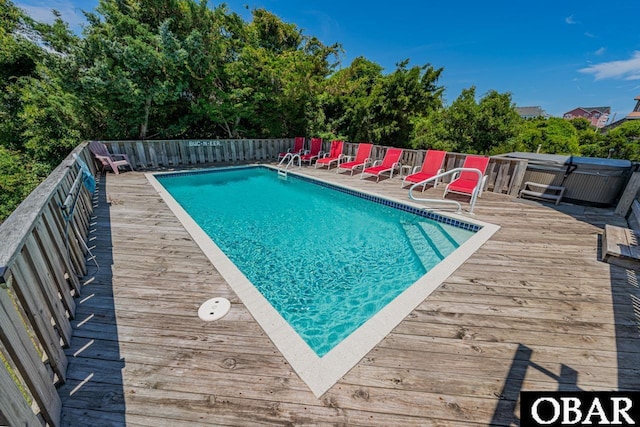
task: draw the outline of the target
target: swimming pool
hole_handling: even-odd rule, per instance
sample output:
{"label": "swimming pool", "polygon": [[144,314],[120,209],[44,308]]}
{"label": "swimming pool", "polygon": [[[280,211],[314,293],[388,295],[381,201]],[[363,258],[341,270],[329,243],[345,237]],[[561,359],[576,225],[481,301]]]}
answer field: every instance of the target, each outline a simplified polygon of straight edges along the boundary
{"label": "swimming pool", "polygon": [[163,175],[158,180],[304,340],[318,356],[322,357],[398,295],[473,235],[477,228],[467,224],[466,229],[443,223],[292,176],[283,181],[269,168],[243,168],[224,171],[214,170],[207,173]]}
{"label": "swimming pool", "polygon": [[[156,175],[162,186],[157,187],[169,204],[175,203],[195,222],[196,234],[206,234],[213,242],[204,245],[216,246],[231,262],[231,276],[238,278],[235,268],[253,288],[250,299],[266,300],[267,304],[248,304],[241,293],[237,290],[218,265],[214,263],[261,325],[273,329],[274,336],[265,330],[299,374],[309,369],[308,362],[299,370],[291,360],[292,354],[312,351],[316,360],[329,360],[333,354],[353,353],[351,342],[360,347],[362,340],[352,338],[369,329],[370,340],[378,342],[388,328],[365,327],[388,311],[387,307],[445,259],[487,227],[473,222],[426,213],[421,209],[330,184],[292,175],[286,180],[280,180],[274,170],[266,167],[242,167],[193,172]],[[261,311],[277,311],[275,318],[259,319]],[[277,341],[293,342],[293,351],[283,350]],[[325,376],[324,372],[316,372],[312,377]],[[298,338],[288,337],[292,329]],[[314,393],[318,389],[307,382]]]}

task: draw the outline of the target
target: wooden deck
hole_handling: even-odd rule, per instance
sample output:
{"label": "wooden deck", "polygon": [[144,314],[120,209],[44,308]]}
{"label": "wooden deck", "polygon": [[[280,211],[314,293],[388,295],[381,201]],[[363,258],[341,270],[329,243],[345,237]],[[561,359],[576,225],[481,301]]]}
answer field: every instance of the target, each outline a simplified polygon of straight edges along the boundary
{"label": "wooden deck", "polygon": [[[143,173],[131,172],[103,177],[91,240],[100,268],[92,267],[77,308],[66,384],[60,388],[64,425],[192,426],[197,425],[418,425],[422,426],[519,425],[518,393],[523,390],[640,390],[640,291],[636,271],[598,262],[599,237],[605,224],[624,225],[624,221],[610,210],[522,201],[505,195],[485,194],[477,203],[475,218],[500,225],[501,229],[433,294],[319,400],[313,396],[150,185]],[[405,200],[408,192],[400,189],[400,179],[371,181],[303,167],[306,173]],[[209,323],[197,319],[198,305],[213,296],[223,296],[232,300],[232,310],[223,320]]]}

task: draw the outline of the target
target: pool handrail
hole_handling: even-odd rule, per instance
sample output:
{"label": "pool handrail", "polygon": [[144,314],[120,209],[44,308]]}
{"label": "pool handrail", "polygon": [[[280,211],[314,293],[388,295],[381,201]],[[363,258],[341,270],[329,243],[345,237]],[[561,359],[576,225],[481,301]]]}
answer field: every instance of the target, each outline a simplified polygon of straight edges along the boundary
{"label": "pool handrail", "polygon": [[[430,182],[437,180],[445,176],[451,175],[463,172],[474,172],[478,174],[479,183],[483,183],[483,174],[479,169],[473,168],[465,168],[461,167],[459,168],[455,168],[448,171],[444,172],[412,185],[409,190],[409,198],[414,201],[419,202],[453,204],[457,205],[457,209],[456,213],[460,213],[462,209],[461,205],[458,201],[452,200],[428,198],[418,198],[413,195],[413,190],[419,186],[423,186]],[[482,186],[481,184],[476,187],[471,196],[469,214],[473,215],[473,210],[478,196],[482,190]]]}
{"label": "pool handrail", "polygon": [[[284,155],[282,159],[279,163],[277,169],[279,175],[286,177],[288,172],[288,168],[293,164],[297,157],[298,163],[298,167],[301,168],[301,158],[299,153],[293,153],[289,152]],[[289,159],[284,169],[282,167],[283,163],[288,159]]]}

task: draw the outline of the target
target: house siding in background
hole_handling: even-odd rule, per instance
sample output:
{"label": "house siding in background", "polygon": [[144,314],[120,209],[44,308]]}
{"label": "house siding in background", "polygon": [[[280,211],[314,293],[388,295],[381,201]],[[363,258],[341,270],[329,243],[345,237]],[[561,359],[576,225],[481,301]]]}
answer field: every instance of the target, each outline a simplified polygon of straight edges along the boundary
{"label": "house siding in background", "polygon": [[[604,128],[603,131],[607,131],[619,126],[624,123],[631,120],[640,120],[640,95],[633,98],[636,102],[635,106],[632,112],[631,112],[625,117],[611,123]],[[615,115],[614,118],[615,120]]]}
{"label": "house siding in background", "polygon": [[625,119],[631,120],[640,119],[640,95],[633,98],[636,102],[636,104],[632,112],[627,115]]}
{"label": "house siding in background", "polygon": [[592,125],[598,128],[603,128],[606,124],[609,119],[609,116],[611,112],[611,107],[578,107],[568,112],[564,113],[563,118],[569,120],[575,118],[581,117],[585,118],[590,121]]}

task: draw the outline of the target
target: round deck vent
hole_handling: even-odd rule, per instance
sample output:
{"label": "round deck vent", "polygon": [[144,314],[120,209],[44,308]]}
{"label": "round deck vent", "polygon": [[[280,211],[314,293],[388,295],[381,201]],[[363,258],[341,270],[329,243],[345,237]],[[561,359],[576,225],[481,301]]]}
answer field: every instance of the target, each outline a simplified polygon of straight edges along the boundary
{"label": "round deck vent", "polygon": [[230,309],[231,305],[229,300],[225,298],[220,297],[216,297],[208,300],[201,305],[198,311],[199,318],[205,321],[212,321],[217,320],[221,318],[227,314]]}

